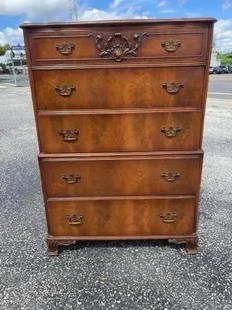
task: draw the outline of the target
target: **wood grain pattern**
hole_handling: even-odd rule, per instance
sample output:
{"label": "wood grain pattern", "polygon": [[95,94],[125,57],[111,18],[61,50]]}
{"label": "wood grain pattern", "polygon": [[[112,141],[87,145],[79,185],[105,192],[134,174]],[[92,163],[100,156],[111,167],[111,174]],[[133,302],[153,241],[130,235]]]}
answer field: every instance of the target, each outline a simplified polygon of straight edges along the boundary
{"label": "wood grain pattern", "polygon": [[[42,115],[38,118],[39,128],[39,132],[41,139],[41,151],[45,153],[67,153],[90,152],[102,152],[143,151],[186,150],[196,150],[200,148],[201,127],[202,117],[201,112],[187,112],[139,113],[123,114],[123,110],[121,114],[110,114],[82,115],[84,114],[76,115]],[[60,130],[75,130],[79,133],[75,141],[65,141],[60,134]],[[168,137],[167,130],[172,127],[181,129],[172,137]]]}
{"label": "wood grain pattern", "polygon": [[[178,156],[174,157],[170,156],[162,157],[148,156],[142,157],[121,157],[111,158],[89,158],[88,160],[76,158],[52,159],[43,159],[39,161],[42,169],[43,179],[48,197],[81,196],[101,196],[134,195],[151,195],[184,194],[191,194],[195,195],[198,191],[199,187],[201,164],[201,156]],[[82,179],[76,184],[68,184],[63,180],[62,175],[78,174]],[[174,182],[168,182],[160,175],[165,172],[178,172],[181,176]]]}
{"label": "wood grain pattern", "polygon": [[[143,68],[97,69],[75,70],[44,70],[34,71],[36,97],[38,109],[87,109],[127,108],[171,107],[176,106],[199,106],[202,104],[204,67],[172,67],[170,68],[147,68],[145,71]],[[180,82],[185,86],[176,94],[169,94],[162,84],[167,82]],[[76,88],[70,96],[64,97],[59,95],[55,89],[57,85],[71,85]]]}
{"label": "wood grain pattern", "polygon": [[166,28],[169,26],[174,27],[178,24],[186,28],[192,27],[192,26],[201,28],[206,25],[216,23],[217,19],[210,17],[196,17],[194,18],[184,18],[162,19],[137,19],[105,20],[78,21],[64,22],[57,22],[29,23],[27,22],[20,25],[21,28],[26,29],[33,29],[35,32],[38,27],[41,30],[47,31],[49,29],[53,29],[53,30],[58,28],[61,33],[68,28],[69,29],[75,29],[84,27],[103,26],[107,27],[114,26],[118,26],[123,25],[128,27],[132,26],[136,26],[140,27],[143,25],[150,25],[163,24]]}
{"label": "wood grain pattern", "polygon": [[[153,199],[145,199],[143,200],[121,200],[120,204],[114,200],[65,201],[48,201],[48,208],[49,233],[54,236],[61,236],[65,235],[70,236],[117,236],[120,238],[121,235],[125,236],[142,235],[169,235],[176,234],[178,235],[191,234],[195,232],[194,221],[195,199]],[[70,225],[65,217],[68,215],[83,215],[83,223],[79,225]],[[161,215],[170,212],[175,212],[178,216],[174,223],[165,224],[160,216]]]}
{"label": "wood grain pattern", "polygon": [[[120,33],[129,40],[133,39],[133,35],[145,32],[149,34],[148,39],[138,52],[137,57],[128,57],[125,62],[158,62],[169,61],[185,63],[188,58],[194,62],[205,61],[207,54],[207,42],[209,25],[214,23],[216,19],[193,19],[192,20],[178,19],[172,21],[168,20],[151,20],[112,21],[79,23],[68,23],[60,24],[58,23],[22,25],[22,26],[28,34],[29,42],[29,46],[34,64],[58,63],[73,63],[77,62],[94,63],[110,63],[112,59],[104,58],[100,58],[94,43],[96,37],[100,35],[106,40],[115,33]],[[183,43],[176,54],[171,53],[165,54],[160,45],[166,40],[181,40]],[[64,42],[69,42],[77,46],[71,55],[59,56],[54,50],[57,44],[61,44]]]}
{"label": "wood grain pattern", "polygon": [[210,57],[214,18],[201,18],[199,19],[96,21],[87,22],[28,24],[23,25],[31,88],[40,149],[39,158],[43,192],[49,234],[47,240],[49,255],[57,255],[59,245],[70,245],[80,240],[168,239],[169,242],[185,244],[186,251],[190,254],[196,254],[198,240],[196,230],[198,214],[198,204],[202,162],[202,153],[201,149]]}
{"label": "wood grain pattern", "polygon": [[[89,32],[83,33],[74,32],[71,36],[69,35],[56,36],[52,33],[46,33],[45,35],[32,37],[33,52],[33,58],[36,62],[40,62],[44,60],[48,60],[50,61],[55,60],[62,63],[65,63],[71,60],[87,61],[95,57],[98,61],[100,57],[99,52],[96,47],[96,37],[100,34],[105,39],[103,43],[114,34],[100,30],[98,34],[95,30],[94,34],[91,30]],[[203,59],[205,51],[205,44],[206,32],[198,33],[176,33],[173,31],[167,34],[158,32],[157,33],[155,28],[152,32],[146,32],[147,35],[142,42],[141,46],[138,50],[138,57],[163,58],[170,58],[176,61],[180,58],[188,58],[192,56]],[[161,44],[170,40],[179,41],[181,42],[180,48],[172,52],[167,52]],[[62,55],[57,49],[57,46],[64,44],[71,44],[73,48],[72,52],[66,55]],[[134,44],[133,36],[135,33],[140,35],[141,31],[134,32],[136,31],[128,33],[128,31],[122,33],[128,39],[130,43]],[[191,40],[192,44],[188,44]]]}

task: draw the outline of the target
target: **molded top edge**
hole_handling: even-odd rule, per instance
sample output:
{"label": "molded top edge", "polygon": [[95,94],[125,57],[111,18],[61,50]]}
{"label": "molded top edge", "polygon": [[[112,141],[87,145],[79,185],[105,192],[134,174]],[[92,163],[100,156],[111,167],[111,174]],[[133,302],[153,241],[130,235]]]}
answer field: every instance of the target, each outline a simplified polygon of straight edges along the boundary
{"label": "molded top edge", "polygon": [[73,26],[78,25],[83,26],[104,25],[116,25],[137,24],[150,24],[161,23],[192,22],[209,22],[213,23],[217,21],[217,19],[210,17],[203,17],[201,18],[186,18],[164,19],[130,19],[110,20],[106,20],[84,21],[62,22],[35,23],[24,23],[19,27],[21,28],[40,27],[44,27],[51,26],[49,27],[69,26]]}

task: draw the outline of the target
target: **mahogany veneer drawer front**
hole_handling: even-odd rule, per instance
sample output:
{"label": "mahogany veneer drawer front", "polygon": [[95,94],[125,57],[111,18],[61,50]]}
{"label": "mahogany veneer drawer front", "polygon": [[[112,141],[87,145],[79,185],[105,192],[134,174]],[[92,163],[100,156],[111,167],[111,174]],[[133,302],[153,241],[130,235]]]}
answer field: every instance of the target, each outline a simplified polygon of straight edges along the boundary
{"label": "mahogany veneer drawer front", "polygon": [[109,199],[87,200],[58,200],[52,199],[48,201],[48,216],[49,234],[56,236],[113,236],[160,235],[187,235],[195,232],[195,198],[184,198],[180,199],[176,198],[170,199],[169,198],[157,199],[147,197],[143,199],[122,199],[118,200],[110,198]]}
{"label": "mahogany veneer drawer front", "polygon": [[186,244],[187,253],[197,253],[197,228],[198,205],[203,153],[201,149],[213,29],[214,18],[202,18],[200,19],[105,21],[46,24],[23,24],[34,111],[40,148],[39,161],[49,234],[47,240],[50,255],[58,255],[58,245],[69,245],[81,240],[144,239],[167,239],[171,242]]}
{"label": "mahogany veneer drawer front", "polygon": [[111,69],[107,68],[101,69],[63,70],[39,70],[34,72],[36,98],[37,104],[39,109],[79,109],[134,108],[187,106],[200,106],[202,103],[203,90],[204,68],[202,67],[176,67],[154,68],[118,68]]}
{"label": "mahogany veneer drawer front", "polygon": [[73,115],[41,115],[38,119],[38,126],[40,135],[42,152],[47,153],[62,153],[95,152],[146,151],[179,150],[196,150],[200,148],[202,112],[164,112],[154,113],[138,110],[137,113],[126,113],[122,111],[117,111],[99,114],[89,114],[89,112]]}
{"label": "mahogany veneer drawer front", "polygon": [[[170,27],[168,30],[167,25],[157,25],[148,26],[140,25],[127,28],[118,26],[117,29],[112,28],[98,27],[98,29],[91,28],[87,29],[84,28],[77,30],[73,28],[71,33],[66,29],[48,29],[45,33],[38,30],[30,35],[29,45],[32,52],[33,63],[39,64],[47,61],[51,62],[64,63],[77,61],[80,62],[108,62],[114,60],[120,62],[124,57],[129,61],[134,61],[136,56],[136,61],[142,60],[159,61],[170,59],[177,62],[191,60],[205,61],[207,49],[207,41],[209,34],[209,29],[205,24],[188,26],[186,23],[185,28],[181,27]],[[112,48],[117,45],[117,50]],[[123,54],[124,49],[127,49]]]}
{"label": "mahogany veneer drawer front", "polygon": [[187,157],[181,156],[166,156],[161,157],[157,156],[135,157],[130,158],[126,157],[102,158],[76,159],[78,158],[48,159],[41,159],[40,163],[45,186],[46,193],[50,197],[81,196],[100,196],[133,195],[155,195],[190,194],[194,195],[198,192],[202,159],[200,155]]}

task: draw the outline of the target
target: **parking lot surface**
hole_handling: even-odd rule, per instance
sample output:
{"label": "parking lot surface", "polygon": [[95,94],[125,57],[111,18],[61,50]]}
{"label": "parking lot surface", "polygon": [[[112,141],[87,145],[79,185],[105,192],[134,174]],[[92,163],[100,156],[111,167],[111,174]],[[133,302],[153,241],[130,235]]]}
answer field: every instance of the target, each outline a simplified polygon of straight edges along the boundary
{"label": "parking lot surface", "polygon": [[224,75],[219,74],[221,75],[210,75],[209,90],[209,98],[216,98],[221,99],[232,100],[232,74],[222,74]]}
{"label": "parking lot surface", "polygon": [[37,161],[38,150],[29,87],[14,87],[9,84],[0,83],[0,204],[1,208],[0,225],[0,310],[66,310],[70,309],[87,310],[110,309],[139,310],[232,310],[231,292],[232,282],[232,224],[232,142],[232,98],[209,99],[206,116],[203,147],[205,151],[200,204],[199,229],[199,255],[187,256],[178,245],[169,245],[165,242],[145,241],[117,242],[83,242],[71,247],[63,248],[58,257],[48,257],[45,240],[46,234],[46,227]]}

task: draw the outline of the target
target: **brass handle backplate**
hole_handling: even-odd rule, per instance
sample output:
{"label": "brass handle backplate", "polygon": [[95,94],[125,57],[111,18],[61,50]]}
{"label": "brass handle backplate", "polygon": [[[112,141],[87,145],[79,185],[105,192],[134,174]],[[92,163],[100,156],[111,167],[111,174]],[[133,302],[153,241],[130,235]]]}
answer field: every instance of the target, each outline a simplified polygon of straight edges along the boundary
{"label": "brass handle backplate", "polygon": [[184,84],[179,82],[166,82],[162,84],[162,87],[170,94],[175,94],[179,92],[181,88],[184,88]]}
{"label": "brass handle backplate", "polygon": [[165,173],[161,173],[161,177],[162,177],[168,182],[173,182],[177,180],[177,178],[181,177],[180,176],[180,173],[176,172],[175,173],[169,172],[163,172]]}
{"label": "brass handle backplate", "polygon": [[74,184],[80,181],[81,177],[79,174],[71,174],[69,175],[62,175],[62,179],[64,180],[69,184]]}
{"label": "brass handle backplate", "polygon": [[176,137],[179,132],[181,132],[182,129],[179,127],[175,127],[169,126],[171,127],[162,127],[160,130],[160,132],[164,134],[167,137]]}
{"label": "brass handle backplate", "polygon": [[57,44],[56,46],[56,50],[62,55],[68,55],[72,54],[73,50],[75,49],[75,45],[70,43],[68,43],[64,42],[66,43]]}
{"label": "brass handle backplate", "polygon": [[72,94],[72,90],[73,91],[77,88],[74,86],[62,85],[59,85],[55,86],[55,89],[57,93],[61,96],[70,96]]}
{"label": "brass handle backplate", "polygon": [[174,52],[181,46],[181,42],[179,41],[175,41],[171,39],[170,40],[162,42],[161,45],[164,49],[165,51],[170,52]]}
{"label": "brass handle backplate", "polygon": [[68,142],[73,142],[78,140],[79,130],[75,129],[72,130],[70,129],[66,130],[59,130],[59,132],[58,132],[61,137],[62,135],[63,141]]}
{"label": "brass handle backplate", "polygon": [[75,215],[66,215],[65,217],[68,222],[69,225],[82,225],[84,220],[84,217],[81,215],[77,215],[73,214]]}
{"label": "brass handle backplate", "polygon": [[170,224],[176,222],[177,214],[175,213],[167,212],[169,213],[162,214],[161,213],[160,218],[162,218],[164,223]]}

